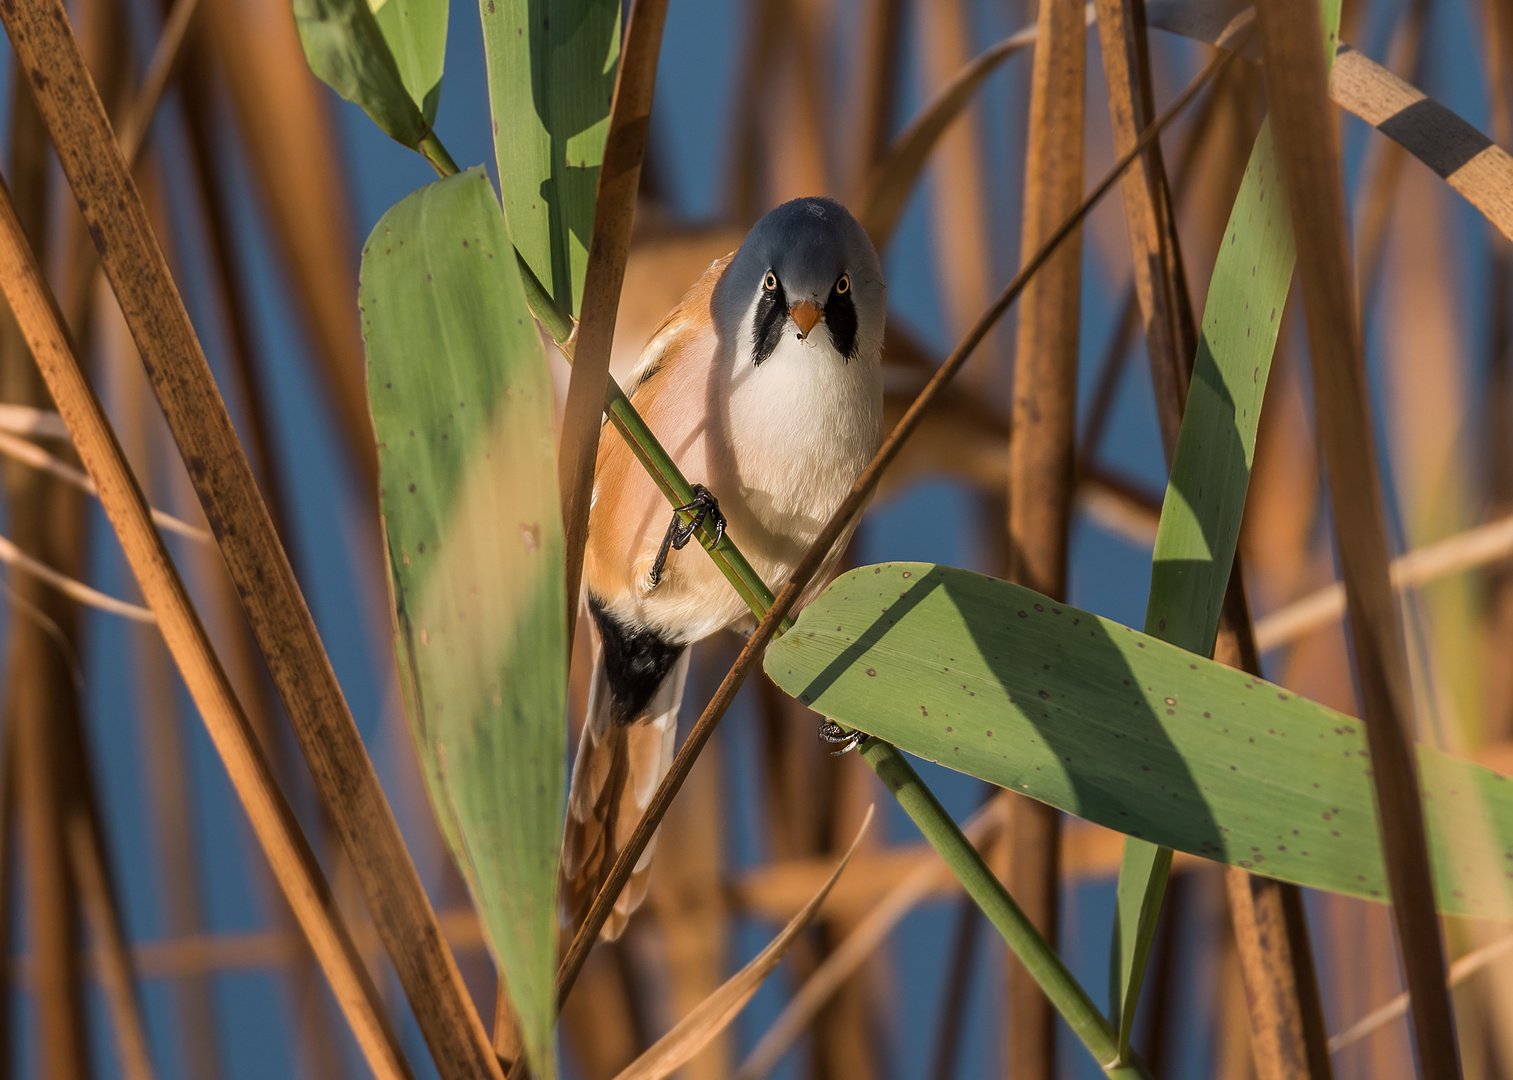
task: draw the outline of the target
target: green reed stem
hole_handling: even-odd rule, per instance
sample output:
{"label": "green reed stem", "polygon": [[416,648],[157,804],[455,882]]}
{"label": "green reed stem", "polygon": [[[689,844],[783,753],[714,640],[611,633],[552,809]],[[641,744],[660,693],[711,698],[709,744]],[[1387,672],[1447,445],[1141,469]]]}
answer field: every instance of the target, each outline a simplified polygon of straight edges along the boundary
{"label": "green reed stem", "polygon": [[866,739],[861,748],[862,756],[946,863],[971,898],[984,913],[1069,1026],[1109,1077],[1150,1079],[1150,1074],[1139,1061],[1119,1062],[1119,1038],[1097,1007],[985,862],[900,751],[876,737]]}

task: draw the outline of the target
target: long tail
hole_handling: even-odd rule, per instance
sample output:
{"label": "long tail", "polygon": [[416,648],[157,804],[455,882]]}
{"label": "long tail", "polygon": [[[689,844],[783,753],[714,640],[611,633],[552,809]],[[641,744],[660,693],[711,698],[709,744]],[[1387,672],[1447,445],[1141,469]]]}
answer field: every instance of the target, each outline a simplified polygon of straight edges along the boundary
{"label": "long tail", "polygon": [[[587,911],[670,766],[673,757],[677,718],[689,667],[689,652],[685,650],[655,691],[644,710],[629,724],[617,724],[610,717],[610,693],[600,644],[596,636],[587,715],[574,766],[567,811],[560,875],[562,905],[567,922],[575,925]],[[651,860],[658,839],[653,835],[602,932],[603,940],[615,940],[647,892]]]}

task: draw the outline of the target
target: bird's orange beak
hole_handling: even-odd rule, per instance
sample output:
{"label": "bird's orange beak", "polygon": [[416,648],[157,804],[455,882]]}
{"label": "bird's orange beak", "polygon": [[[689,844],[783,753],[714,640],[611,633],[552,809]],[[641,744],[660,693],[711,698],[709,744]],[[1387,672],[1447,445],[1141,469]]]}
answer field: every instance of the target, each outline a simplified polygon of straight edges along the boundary
{"label": "bird's orange beak", "polygon": [[809,333],[822,315],[822,309],[815,303],[808,301],[800,301],[791,305],[789,309],[790,317],[799,329],[801,340],[807,338]]}

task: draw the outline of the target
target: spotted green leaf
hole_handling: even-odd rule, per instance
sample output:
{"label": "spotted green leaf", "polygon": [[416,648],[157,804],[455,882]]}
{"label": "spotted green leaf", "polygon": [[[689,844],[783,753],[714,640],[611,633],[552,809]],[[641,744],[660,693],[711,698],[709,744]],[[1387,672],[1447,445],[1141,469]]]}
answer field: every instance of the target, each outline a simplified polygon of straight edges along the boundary
{"label": "spotted green leaf", "polygon": [[[764,667],[778,685],[812,709],[916,754],[1144,840],[1310,887],[1378,900],[1387,896],[1365,735],[1360,721],[1150,636],[995,579],[927,563],[894,563],[860,568],[838,577],[767,652]],[[1419,766],[1430,829],[1439,908],[1446,913],[1504,919],[1513,917],[1513,832],[1513,785],[1499,773],[1420,747]]]}
{"label": "spotted green leaf", "polygon": [[360,297],[368,360],[368,386],[380,461],[380,502],[389,561],[395,649],[404,703],[435,812],[475,901],[516,1010],[534,1075],[550,1080],[555,1074],[551,1037],[556,949],[555,885],[564,788],[566,649],[563,550],[554,456],[551,389],[545,359],[498,204],[486,174],[477,168],[422,188],[396,205],[378,222],[363,251]]}

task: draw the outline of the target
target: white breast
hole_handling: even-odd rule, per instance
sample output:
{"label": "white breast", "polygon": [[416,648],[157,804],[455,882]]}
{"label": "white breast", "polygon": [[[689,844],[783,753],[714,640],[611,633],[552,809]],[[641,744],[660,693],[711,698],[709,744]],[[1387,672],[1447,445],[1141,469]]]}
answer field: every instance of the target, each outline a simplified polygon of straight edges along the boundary
{"label": "white breast", "polygon": [[749,344],[735,366],[727,409],[728,436],[734,452],[737,492],[745,508],[764,528],[785,536],[801,555],[837,507],[881,442],[882,390],[878,358],[860,357],[849,361],[836,351],[822,323],[803,341],[790,323],[776,348],[760,366],[750,362]]}
{"label": "white breast", "polygon": [[[837,508],[880,444],[882,435],[882,385],[877,342],[849,361],[835,350],[823,322],[802,342],[790,321],[779,344],[761,365],[754,364],[749,333],[723,356],[709,335],[709,348],[691,350],[636,399],[658,395],[658,434],[691,482],[704,484],[715,494],[728,521],[728,534],[761,577],[776,592]],[[650,587],[648,572],[666,526],[667,512],[658,495],[655,510],[646,515],[630,561],[639,587],[618,600],[613,610],[625,621],[654,628],[672,640],[694,642],[723,628],[752,625],[748,609],[706,554],[693,545],[671,555],[663,581]]]}

